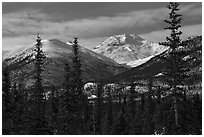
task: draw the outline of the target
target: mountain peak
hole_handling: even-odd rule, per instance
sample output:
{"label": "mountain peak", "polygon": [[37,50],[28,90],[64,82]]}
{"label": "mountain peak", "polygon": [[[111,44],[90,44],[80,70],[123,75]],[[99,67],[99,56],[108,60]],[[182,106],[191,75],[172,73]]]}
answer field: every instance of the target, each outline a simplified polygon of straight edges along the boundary
{"label": "mountain peak", "polygon": [[[103,41],[100,45],[96,46],[93,51],[104,55],[112,59],[118,63],[121,64],[125,64],[134,67],[148,60],[155,55],[156,55],[166,50],[166,47],[163,46],[156,43],[150,42],[146,40],[135,34],[120,34],[122,35],[118,35],[112,36]],[[138,63],[134,61],[139,61],[139,63]]]}
{"label": "mountain peak", "polygon": [[105,40],[99,45],[94,48],[94,49],[98,49],[100,47],[108,45],[109,46],[118,46],[126,44],[141,44],[142,41],[144,41],[144,39],[135,34],[119,34],[121,35],[117,35],[111,36]]}
{"label": "mountain peak", "polygon": [[42,44],[43,51],[48,52],[57,52],[55,51],[63,52],[67,52],[73,49],[72,48],[70,45],[69,45],[57,39],[49,39],[51,40],[42,41],[43,46]]}

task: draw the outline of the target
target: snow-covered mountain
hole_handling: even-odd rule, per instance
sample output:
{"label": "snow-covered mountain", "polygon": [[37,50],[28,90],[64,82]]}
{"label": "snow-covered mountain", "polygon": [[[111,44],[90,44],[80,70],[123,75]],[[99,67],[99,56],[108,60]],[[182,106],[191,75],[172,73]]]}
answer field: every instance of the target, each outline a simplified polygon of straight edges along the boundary
{"label": "snow-covered mountain", "polygon": [[123,35],[118,35],[112,36],[107,39],[93,49],[93,51],[101,54],[104,55],[109,58],[114,60],[115,61],[120,64],[124,64],[134,67],[138,66],[144,63],[153,57],[167,50],[167,47],[157,44],[159,43],[150,42],[136,35],[130,34],[131,35],[125,34],[121,34]]}
{"label": "snow-covered mountain", "polygon": [[[46,53],[46,58],[44,64],[43,81],[46,86],[50,86],[52,85],[59,86],[56,84],[62,84],[64,80],[65,70],[64,72],[65,63],[69,63],[71,67],[73,51],[72,53],[72,44],[67,44],[59,40],[55,39],[49,40],[42,40],[42,50]],[[79,46],[79,57],[81,61],[82,65],[82,75],[84,82],[102,78],[120,73],[127,70],[128,66],[121,65],[106,57],[100,54],[96,53],[81,46]],[[3,61],[7,63],[12,71],[11,75],[12,79],[16,80],[23,79],[28,84],[32,83],[33,75],[35,70],[34,67],[34,61],[36,52],[34,51],[35,47],[35,42],[29,46],[24,47],[10,51],[3,52]]]}
{"label": "snow-covered mountain", "polygon": [[[144,81],[144,80],[148,80],[147,81],[153,77],[155,78],[162,83],[163,79],[164,73],[168,67],[167,67],[169,64],[167,60],[163,59],[164,58],[170,54],[171,50],[167,50],[160,54],[153,57],[144,63],[136,67],[134,67],[124,72],[114,76],[111,76],[103,80],[105,84],[106,83],[128,83],[132,82],[132,80],[145,82]],[[188,85],[194,87],[194,86],[201,87],[202,83],[202,36],[196,36],[194,37],[188,38],[187,40],[183,40],[183,44],[185,45],[185,50],[182,50],[185,52],[181,52],[184,60],[190,59],[186,62],[189,64],[185,64],[189,67],[186,67],[191,69],[185,73],[190,77],[184,78],[183,82]]]}

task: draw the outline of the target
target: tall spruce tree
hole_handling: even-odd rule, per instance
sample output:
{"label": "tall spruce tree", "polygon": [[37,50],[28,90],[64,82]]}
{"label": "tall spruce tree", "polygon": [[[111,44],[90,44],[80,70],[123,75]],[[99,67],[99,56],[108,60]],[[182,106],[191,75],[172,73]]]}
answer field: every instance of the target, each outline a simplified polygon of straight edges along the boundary
{"label": "tall spruce tree", "polygon": [[79,53],[79,47],[77,38],[75,38],[73,42],[73,55],[74,53],[72,60],[72,79],[73,91],[75,95],[77,102],[76,112],[77,118],[79,120],[75,121],[78,123],[78,129],[76,134],[82,134],[86,132],[85,129],[85,113],[88,101],[83,91],[83,83],[82,78],[81,63]]}
{"label": "tall spruce tree", "polygon": [[182,42],[181,41],[180,36],[182,33],[179,29],[181,26],[181,15],[177,13],[180,9],[179,8],[179,3],[174,2],[170,2],[168,6],[168,8],[170,11],[169,16],[169,20],[165,20],[166,23],[170,25],[165,28],[171,31],[171,33],[169,37],[166,37],[166,42],[163,42],[159,44],[167,46],[170,48],[169,51],[169,55],[166,57],[164,58],[166,59],[168,63],[167,70],[164,74],[168,77],[167,82],[171,89],[171,91],[173,99],[174,120],[175,130],[175,134],[178,134],[176,133],[179,127],[179,122],[178,105],[177,100],[178,102],[178,93],[183,90],[180,88],[184,85],[183,81],[184,81],[186,77],[184,73],[186,70],[184,65],[183,67],[182,57],[180,53],[179,53],[183,48]]}
{"label": "tall spruce tree", "polygon": [[42,83],[43,61],[45,57],[44,51],[43,53],[41,46],[42,47],[41,39],[39,35],[37,35],[37,39],[36,40],[37,42],[35,52],[36,50],[36,54],[35,58],[36,60],[35,65],[35,69],[36,73],[34,77],[35,81],[35,85],[34,100],[34,111],[33,113],[34,119],[33,123],[34,125],[33,129],[32,134],[51,134],[51,132],[49,129],[45,114],[45,106],[46,102],[45,91],[44,91]]}
{"label": "tall spruce tree", "polygon": [[74,90],[78,93],[76,94],[82,95],[83,93],[82,89],[83,89],[82,75],[81,68],[81,62],[79,56],[79,48],[78,41],[77,39],[79,38],[75,38],[73,42],[73,55],[74,53],[72,60],[73,65],[72,68],[73,66],[72,73],[73,78]]}

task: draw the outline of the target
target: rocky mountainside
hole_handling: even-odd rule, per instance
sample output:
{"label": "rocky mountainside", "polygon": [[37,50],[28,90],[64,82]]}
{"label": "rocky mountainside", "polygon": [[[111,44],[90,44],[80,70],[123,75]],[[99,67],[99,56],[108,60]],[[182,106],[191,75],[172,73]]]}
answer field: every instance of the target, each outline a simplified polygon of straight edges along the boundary
{"label": "rocky mountainside", "polygon": [[[139,66],[132,68],[131,69],[117,75],[110,77],[107,78],[102,81],[105,83],[113,83],[124,82],[128,83],[134,80],[147,80],[153,77],[161,78],[163,77],[162,73],[166,68],[167,64],[167,60],[162,59],[163,57],[169,54],[169,50],[168,50],[152,58],[145,63]],[[190,58],[192,59],[188,62],[190,69],[190,71],[188,72],[189,78],[183,82],[190,85],[193,86],[197,85],[201,86],[202,82],[202,38],[201,36],[197,36],[195,37],[191,37],[186,40],[183,42],[186,46],[185,53],[184,51],[183,58],[184,60]]]}
{"label": "rocky mountainside", "polygon": [[99,45],[95,47],[93,51],[101,54],[104,55],[109,58],[114,60],[115,61],[120,64],[125,64],[129,66],[134,67],[138,66],[146,62],[152,58],[153,57],[167,50],[167,48],[163,46],[158,44],[159,43],[150,42],[136,35],[130,34],[131,35],[123,34],[122,35],[118,35],[109,37],[109,38],[104,41]]}
{"label": "rocky mountainside", "polygon": [[[59,84],[63,83],[65,73],[64,69],[65,67],[65,63],[69,63],[71,66],[72,58],[72,43],[67,44],[63,42],[56,39],[52,39],[50,40],[42,40],[42,48],[45,53],[46,57],[43,68],[44,69],[43,76],[43,82],[46,86],[50,86],[54,85],[56,86],[60,86]],[[79,46],[79,55],[82,65],[82,75],[84,82],[91,81],[98,79],[103,78],[117,74],[122,72],[128,69],[128,67],[123,65],[118,64],[112,60],[100,54],[95,53],[83,47]],[[3,62],[9,65],[11,72],[11,77],[15,83],[16,81],[22,80],[28,85],[32,85],[33,81],[33,75],[35,72],[34,67],[35,53],[34,48],[35,50],[35,44],[32,44],[29,46],[18,49],[10,51],[3,52]]]}

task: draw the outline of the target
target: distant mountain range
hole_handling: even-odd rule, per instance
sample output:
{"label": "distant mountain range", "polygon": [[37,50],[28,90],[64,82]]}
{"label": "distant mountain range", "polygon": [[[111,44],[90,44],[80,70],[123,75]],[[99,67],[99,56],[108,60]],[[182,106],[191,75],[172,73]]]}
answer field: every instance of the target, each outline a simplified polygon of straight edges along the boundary
{"label": "distant mountain range", "polygon": [[[131,35],[123,34],[121,35],[111,36],[93,49],[93,51],[87,49],[79,45],[79,52],[80,58],[82,65],[82,77],[84,82],[98,82],[102,79],[104,83],[125,82],[129,82],[133,80],[149,79],[151,77],[158,75],[162,73],[166,66],[166,62],[160,58],[168,53],[168,48],[153,42],[150,42],[136,35]],[[45,64],[44,62],[43,82],[44,86],[61,86],[64,81],[65,69],[65,63],[72,64],[72,42],[65,43],[56,39],[49,40],[42,40],[42,48],[46,55]],[[35,71],[34,67],[35,43],[28,46],[17,49],[9,51],[2,51],[3,58],[3,62],[8,64],[11,71],[11,75],[12,81],[16,82],[20,80],[24,81],[25,85],[31,86],[33,82],[33,75]],[[189,54],[183,56],[186,57],[194,55],[198,57],[197,61],[199,62],[202,58],[199,52],[202,52],[202,40],[201,36],[190,38],[185,42],[189,44]],[[201,64],[198,66],[191,67],[196,74],[192,76],[197,76],[199,82],[200,81],[202,72]],[[194,51],[195,47],[199,49]]]}
{"label": "distant mountain range", "polygon": [[134,67],[138,66],[146,62],[155,56],[163,52],[168,49],[167,47],[157,44],[159,43],[150,42],[136,35],[130,34],[131,35],[125,34],[121,34],[123,35],[118,35],[112,36],[107,39],[104,41],[99,45],[95,47],[93,51],[101,54],[111,59],[120,64],[125,64],[129,66]]}

